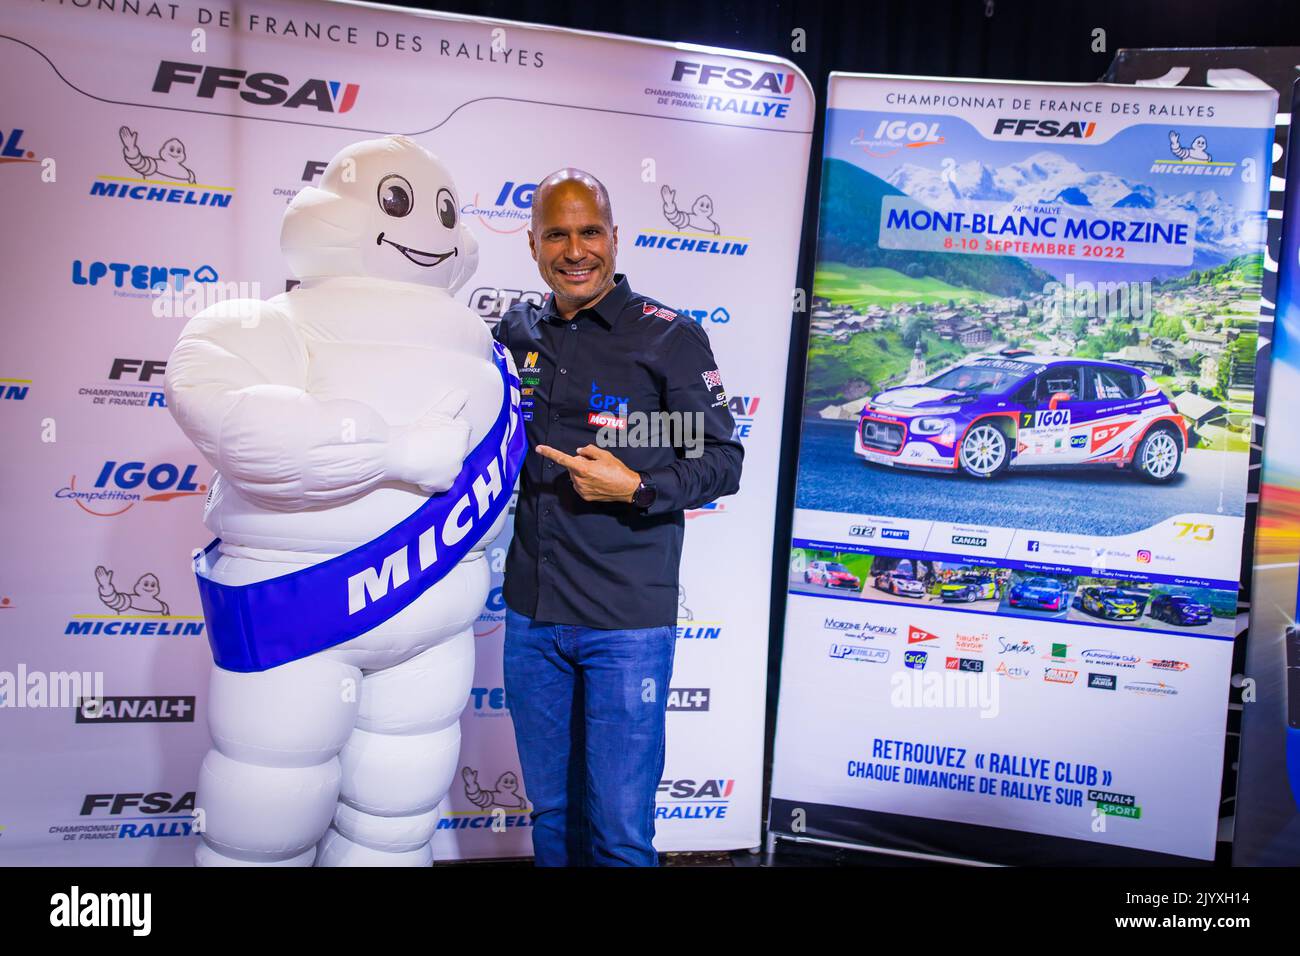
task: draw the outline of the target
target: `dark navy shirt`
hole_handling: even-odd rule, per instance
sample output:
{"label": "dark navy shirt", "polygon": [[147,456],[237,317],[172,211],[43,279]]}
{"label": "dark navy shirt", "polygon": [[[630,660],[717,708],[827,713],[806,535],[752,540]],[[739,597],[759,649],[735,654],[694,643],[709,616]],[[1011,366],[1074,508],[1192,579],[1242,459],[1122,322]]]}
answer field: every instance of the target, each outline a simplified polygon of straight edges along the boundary
{"label": "dark navy shirt", "polygon": [[[595,305],[566,320],[559,315],[549,294],[541,307],[523,301],[505,312],[495,334],[513,355],[522,383],[522,409],[529,448],[523,469],[513,537],[505,568],[504,600],[511,609],[542,622],[611,629],[674,626],[678,604],[678,574],[684,530],[684,511],[738,491],[743,453],[706,333],[695,321],[630,288],[625,275],[615,275],[616,285]],[[658,491],[653,504],[644,510],[628,502],[585,502],[573,487],[567,470],[533,451],[541,443],[571,455],[587,444],[601,446],[602,428],[606,448],[632,470],[648,473]]]}

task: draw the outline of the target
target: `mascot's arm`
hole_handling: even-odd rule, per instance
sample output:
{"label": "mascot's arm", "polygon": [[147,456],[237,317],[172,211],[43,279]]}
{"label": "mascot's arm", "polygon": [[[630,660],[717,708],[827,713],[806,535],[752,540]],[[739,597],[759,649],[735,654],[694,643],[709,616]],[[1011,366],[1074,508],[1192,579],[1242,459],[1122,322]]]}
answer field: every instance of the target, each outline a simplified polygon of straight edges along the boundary
{"label": "mascot's arm", "polygon": [[434,410],[413,426],[392,428],[372,406],[352,400],[319,400],[307,391],[308,354],[304,343],[286,317],[273,303],[238,299],[209,308],[189,322],[169,360],[165,387],[168,407],[183,430],[221,475],[255,503],[274,510],[291,511],[353,499],[384,481],[404,481],[429,492],[445,490],[452,483],[465,454],[470,426],[454,418],[465,398],[455,395],[448,406]]}

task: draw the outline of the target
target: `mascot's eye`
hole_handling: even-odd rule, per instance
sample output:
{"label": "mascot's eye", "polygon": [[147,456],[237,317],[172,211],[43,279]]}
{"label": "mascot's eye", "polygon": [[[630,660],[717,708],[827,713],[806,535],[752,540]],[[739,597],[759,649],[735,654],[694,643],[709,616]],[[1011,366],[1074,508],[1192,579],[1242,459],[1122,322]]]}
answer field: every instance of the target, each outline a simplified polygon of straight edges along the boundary
{"label": "mascot's eye", "polygon": [[445,188],[440,188],[436,198],[439,218],[443,225],[450,229],[456,225],[456,207],[451,193]]}
{"label": "mascot's eye", "polygon": [[405,217],[412,211],[414,202],[414,194],[410,183],[400,175],[393,174],[384,177],[380,182],[378,189],[378,203],[387,215],[397,218]]}

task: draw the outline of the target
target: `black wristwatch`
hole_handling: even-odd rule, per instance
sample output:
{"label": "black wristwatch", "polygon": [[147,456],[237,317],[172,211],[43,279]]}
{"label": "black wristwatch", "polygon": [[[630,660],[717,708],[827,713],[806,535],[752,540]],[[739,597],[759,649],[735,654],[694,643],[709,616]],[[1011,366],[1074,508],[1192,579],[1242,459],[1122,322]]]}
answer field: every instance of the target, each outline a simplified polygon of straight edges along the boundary
{"label": "black wristwatch", "polygon": [[656,497],[657,490],[653,480],[647,472],[639,472],[640,478],[640,483],[633,496],[632,501],[634,506],[644,511],[652,505]]}

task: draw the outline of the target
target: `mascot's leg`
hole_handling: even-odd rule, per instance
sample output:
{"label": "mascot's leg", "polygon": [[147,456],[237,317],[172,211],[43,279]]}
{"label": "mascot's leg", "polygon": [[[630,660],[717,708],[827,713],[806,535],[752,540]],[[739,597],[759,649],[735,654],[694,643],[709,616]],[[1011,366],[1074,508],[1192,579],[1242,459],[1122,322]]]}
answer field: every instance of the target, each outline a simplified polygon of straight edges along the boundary
{"label": "mascot's leg", "polygon": [[214,668],[210,685],[209,720],[214,746],[203,759],[195,806],[202,811],[202,840],[196,852],[197,865],[311,865],[316,855],[316,845],[334,813],[341,777],[338,754],[352,732],[361,696],[361,672],[357,667],[316,655],[256,673],[239,673]]}
{"label": "mascot's leg", "polygon": [[449,791],[458,763],[460,743],[459,715],[466,704],[473,681],[475,645],[472,627],[467,627],[402,663],[364,675],[357,725],[340,754],[342,784],[332,826],[321,842],[317,866],[367,865],[428,866],[433,860],[430,842],[438,821],[438,806]]}

